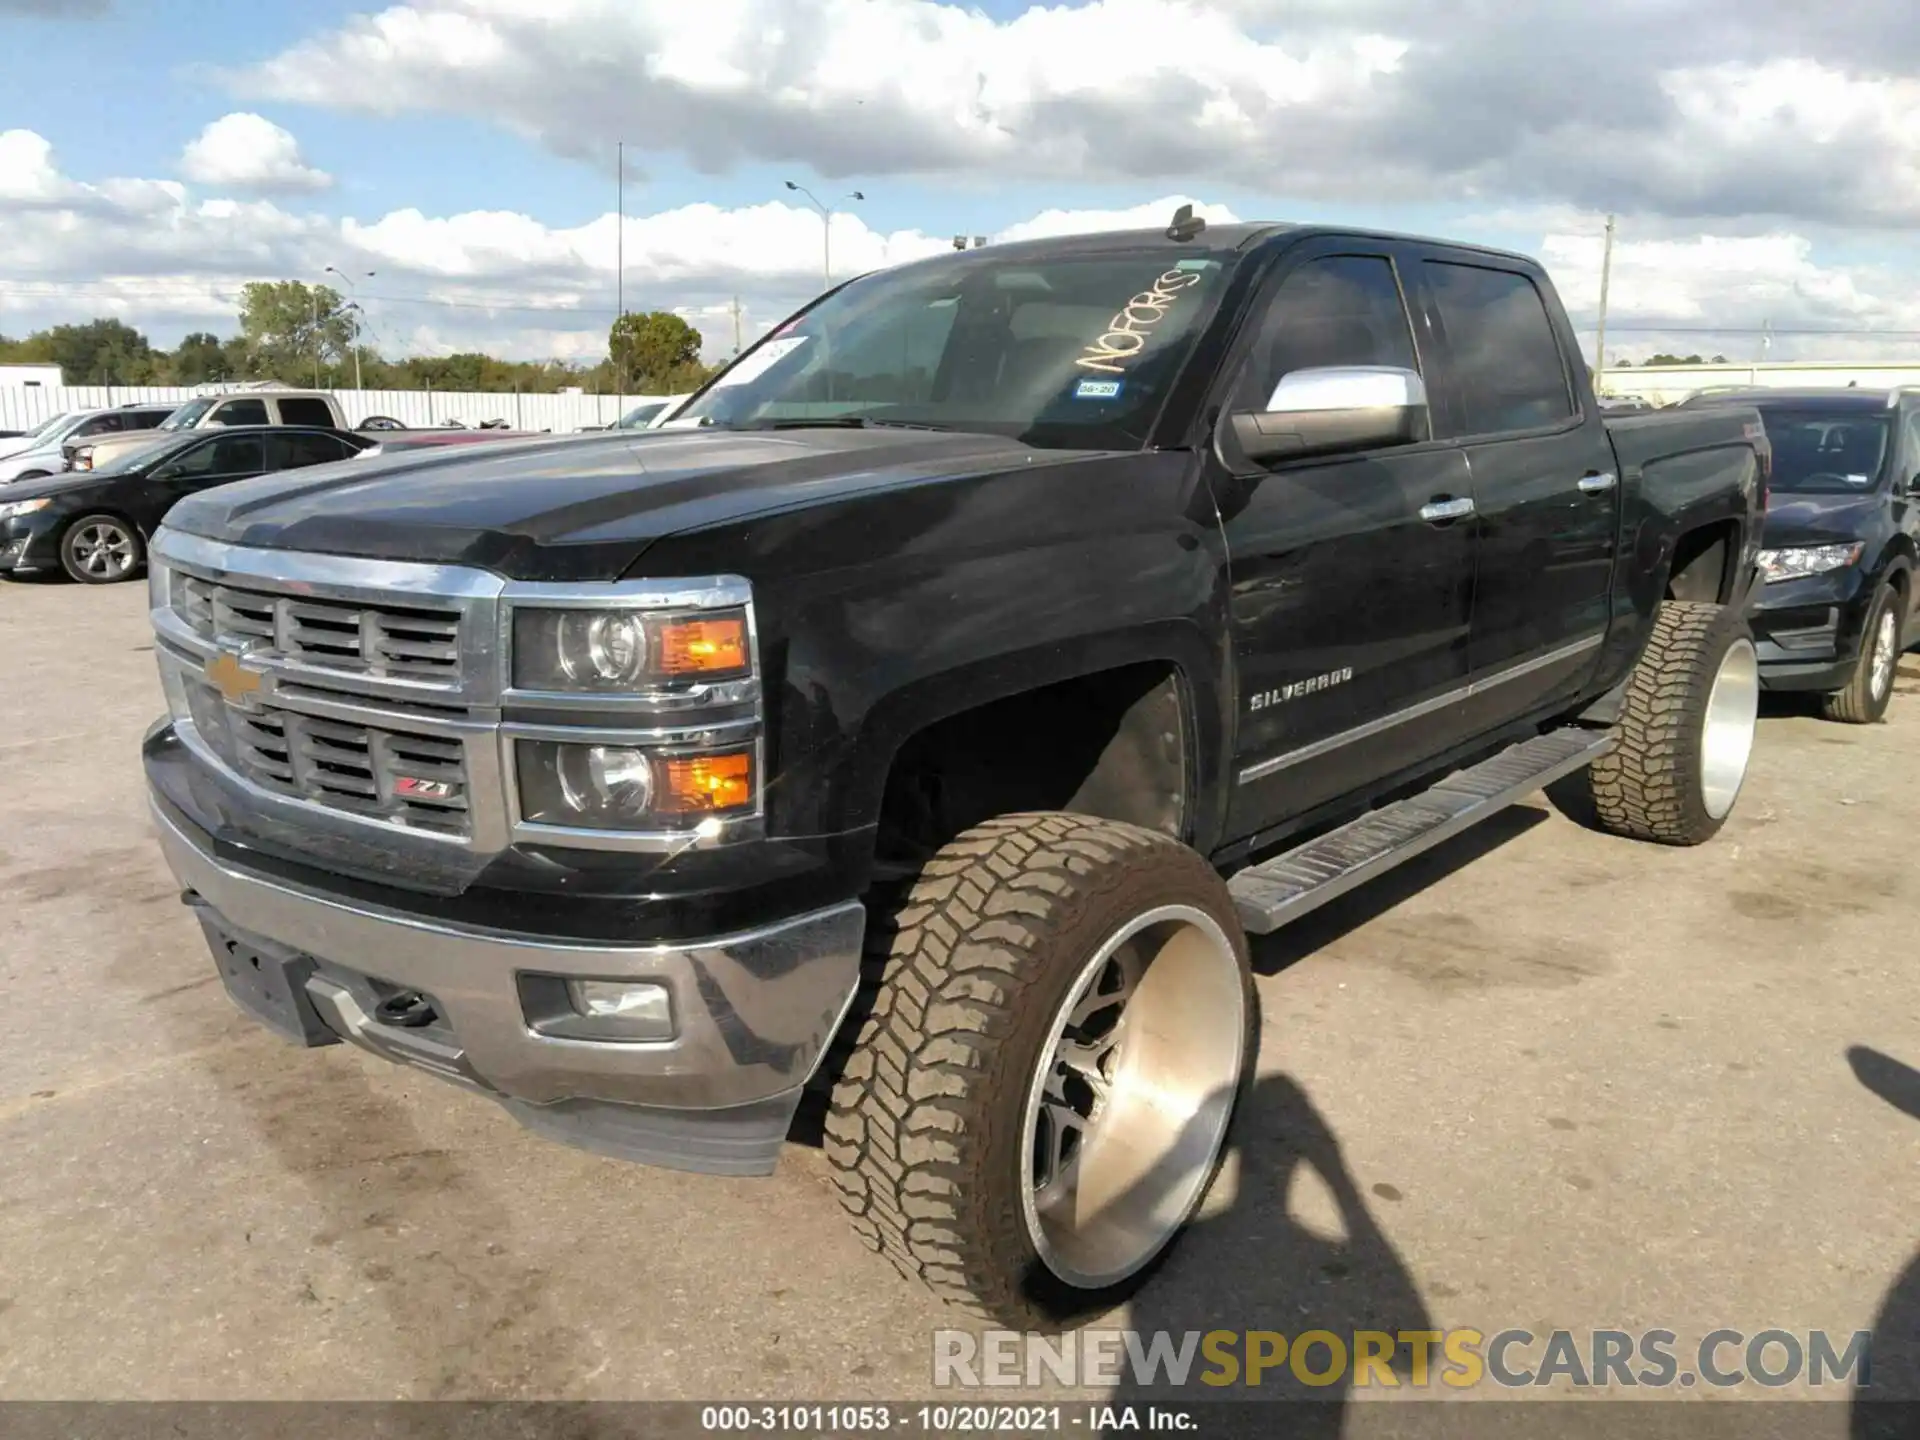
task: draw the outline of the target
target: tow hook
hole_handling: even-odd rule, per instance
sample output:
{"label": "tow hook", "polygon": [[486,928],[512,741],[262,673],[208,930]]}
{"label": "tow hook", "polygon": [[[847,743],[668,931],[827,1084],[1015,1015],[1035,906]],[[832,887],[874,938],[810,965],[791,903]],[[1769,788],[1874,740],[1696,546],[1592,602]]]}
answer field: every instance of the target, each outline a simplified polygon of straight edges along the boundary
{"label": "tow hook", "polygon": [[416,991],[405,991],[387,998],[379,1003],[375,1011],[375,1019],[383,1024],[404,1028],[420,1028],[430,1025],[439,1018],[432,1001],[425,995]]}

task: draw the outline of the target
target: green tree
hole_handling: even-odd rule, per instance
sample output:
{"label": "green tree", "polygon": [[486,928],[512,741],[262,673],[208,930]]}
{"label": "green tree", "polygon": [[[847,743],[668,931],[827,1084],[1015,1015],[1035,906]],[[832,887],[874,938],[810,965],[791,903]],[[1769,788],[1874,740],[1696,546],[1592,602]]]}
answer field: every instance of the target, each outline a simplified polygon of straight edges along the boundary
{"label": "green tree", "polygon": [[234,379],[233,358],[228,349],[215,335],[207,332],[194,332],[185,336],[172,354],[169,366],[173,384],[188,386]]}
{"label": "green tree", "polygon": [[344,306],[338,292],[325,285],[310,286],[298,281],[252,282],[242,288],[240,323],[253,373],[290,382],[312,379],[318,367],[351,360],[351,351],[361,329],[357,310]]}
{"label": "green tree", "polygon": [[701,334],[682,317],[665,311],[624,314],[615,321],[609,333],[609,355],[617,388],[634,393],[678,393],[678,387],[704,379],[706,372],[700,361]]}
{"label": "green tree", "polygon": [[117,319],[102,318],[81,324],[56,326],[33,334],[20,341],[0,341],[0,359],[10,363],[57,364],[66,384],[73,385],[152,383],[161,359],[143,334]]}

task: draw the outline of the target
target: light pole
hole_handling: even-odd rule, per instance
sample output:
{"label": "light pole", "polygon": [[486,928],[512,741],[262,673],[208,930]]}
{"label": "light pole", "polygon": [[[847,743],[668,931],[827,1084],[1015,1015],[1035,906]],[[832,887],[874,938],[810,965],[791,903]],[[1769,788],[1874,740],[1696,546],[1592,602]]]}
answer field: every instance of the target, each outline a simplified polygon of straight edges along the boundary
{"label": "light pole", "polygon": [[[355,297],[352,304],[348,307],[359,311],[364,318],[365,311],[357,304],[357,290],[355,281],[344,272],[328,264],[325,268],[325,273],[332,273],[348,286],[351,295]],[[362,390],[360,346],[353,347],[355,383],[355,391]],[[376,272],[370,270],[362,273],[362,278],[373,278]],[[316,342],[316,374],[317,370],[317,340]]]}
{"label": "light pole", "polygon": [[[821,216],[823,221],[823,289],[831,289],[830,248],[830,231],[832,211],[814,196],[811,191],[788,179],[784,184],[788,190],[802,194]],[[862,201],[866,198],[862,192],[855,191],[841,198],[849,200]]]}

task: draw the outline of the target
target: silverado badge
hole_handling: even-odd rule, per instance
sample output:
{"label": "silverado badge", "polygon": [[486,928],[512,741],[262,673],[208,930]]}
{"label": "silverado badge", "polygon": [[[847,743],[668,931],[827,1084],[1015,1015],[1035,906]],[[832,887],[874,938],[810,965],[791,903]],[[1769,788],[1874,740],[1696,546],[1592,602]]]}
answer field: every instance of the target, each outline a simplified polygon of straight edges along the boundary
{"label": "silverado badge", "polygon": [[204,673],[207,680],[219,690],[222,696],[229,704],[238,705],[244,704],[261,689],[263,681],[262,673],[245,668],[233,653],[222,651],[205,664]]}
{"label": "silverado badge", "polygon": [[1353,674],[1352,666],[1342,668],[1256,694],[1251,699],[1249,710],[1259,711],[1337,686],[1351,679]]}

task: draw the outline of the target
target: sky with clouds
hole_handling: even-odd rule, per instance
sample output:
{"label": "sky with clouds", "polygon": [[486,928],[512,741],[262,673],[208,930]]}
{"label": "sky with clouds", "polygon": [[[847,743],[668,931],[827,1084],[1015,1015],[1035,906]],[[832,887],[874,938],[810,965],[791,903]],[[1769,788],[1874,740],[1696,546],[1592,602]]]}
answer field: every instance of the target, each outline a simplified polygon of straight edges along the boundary
{"label": "sky with clouds", "polygon": [[[1597,308],[1604,215],[1618,213],[1607,349],[1636,359],[1656,349],[1755,358],[1920,359],[1920,7],[1911,0],[1616,0],[1604,8],[1546,0],[1106,0],[1048,6],[903,0],[427,0],[376,7],[337,0],[0,0],[0,53],[12,57],[0,99],[0,333],[115,314],[168,344],[190,329],[232,330],[237,290],[251,278],[350,279],[381,348],[396,355],[480,348],[524,358],[596,358],[616,307],[677,309],[703,328],[712,357],[731,351],[736,297],[749,340],[817,291],[822,271],[823,220],[786,181],[803,185],[831,210],[830,263],[836,277],[943,250],[955,234],[1011,236],[1161,222],[1185,199],[1213,218],[1333,220],[1491,243],[1540,255],[1584,328]],[[624,232],[617,222],[617,147],[625,143]]]}

